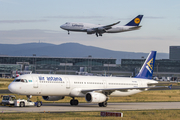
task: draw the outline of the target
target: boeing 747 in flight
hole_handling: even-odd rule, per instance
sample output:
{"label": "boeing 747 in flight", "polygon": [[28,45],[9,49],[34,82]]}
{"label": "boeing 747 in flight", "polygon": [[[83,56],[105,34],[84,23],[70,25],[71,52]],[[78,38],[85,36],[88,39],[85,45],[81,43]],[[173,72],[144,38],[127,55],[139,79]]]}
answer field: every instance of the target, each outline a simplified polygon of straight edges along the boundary
{"label": "boeing 747 in flight", "polygon": [[59,100],[64,99],[65,96],[69,96],[73,98],[70,102],[71,105],[78,105],[78,100],[74,98],[77,97],[84,97],[88,103],[98,103],[100,107],[106,107],[107,105],[108,98],[112,96],[112,97],[127,96],[131,95],[147,90],[151,88],[155,88],[168,87],[166,86],[153,86],[159,82],[152,80],[153,71],[154,67],[156,52],[157,51],[152,51],[147,58],[142,67],[139,73],[136,77],[132,78],[124,77],[117,77],[89,76],[67,75],[44,74],[28,74],[22,75],[16,78],[8,87],[9,90],[13,93],[24,95],[28,95],[26,96],[30,98],[33,96],[31,95],[38,96],[42,96],[43,99],[49,101],[55,101]]}
{"label": "boeing 747 in flight", "polygon": [[122,26],[115,26],[121,22],[119,20],[118,22],[108,25],[98,25],[87,23],[75,23],[67,22],[59,27],[61,28],[68,31],[68,34],[70,34],[69,31],[84,32],[86,32],[88,34],[96,34],[97,38],[98,36],[102,36],[103,33],[115,33],[124,32],[128,31],[137,30],[141,28],[142,27],[138,25],[140,24],[142,17],[143,19],[143,15],[139,15],[136,17],[128,23],[126,25]]}

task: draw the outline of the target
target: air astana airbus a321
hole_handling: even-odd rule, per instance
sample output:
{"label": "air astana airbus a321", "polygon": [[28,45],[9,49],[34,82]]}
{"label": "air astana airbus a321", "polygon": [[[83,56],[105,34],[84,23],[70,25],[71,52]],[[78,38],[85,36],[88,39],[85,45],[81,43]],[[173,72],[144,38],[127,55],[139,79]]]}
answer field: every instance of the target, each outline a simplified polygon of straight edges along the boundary
{"label": "air astana airbus a321", "polygon": [[16,78],[8,87],[9,90],[13,93],[30,96],[32,97],[32,95],[37,96],[42,96],[43,99],[49,101],[54,101],[63,99],[65,96],[69,96],[73,98],[70,102],[71,105],[78,105],[78,100],[74,98],[77,97],[84,97],[88,103],[98,103],[100,107],[106,107],[107,105],[108,98],[112,96],[112,97],[127,96],[131,95],[147,90],[151,88],[155,88],[168,87],[166,86],[153,86],[159,82],[152,80],[153,71],[154,67],[156,52],[156,51],[152,51],[148,56],[141,69],[137,76],[133,78],[123,77],[115,77],[93,76],[87,76],[69,75],[65,75],[43,74],[28,74],[22,75]]}
{"label": "air astana airbus a321", "polygon": [[84,32],[86,32],[88,34],[96,34],[97,38],[98,36],[102,36],[103,33],[115,33],[124,32],[128,31],[137,30],[141,28],[142,27],[138,25],[140,24],[142,17],[143,19],[143,15],[139,15],[136,17],[128,23],[126,25],[122,26],[118,26],[116,25],[120,23],[120,21],[119,21],[116,23],[115,23],[108,25],[98,25],[87,23],[77,23],[67,22],[59,27],[61,28],[68,31],[68,34],[70,34],[69,31]]}

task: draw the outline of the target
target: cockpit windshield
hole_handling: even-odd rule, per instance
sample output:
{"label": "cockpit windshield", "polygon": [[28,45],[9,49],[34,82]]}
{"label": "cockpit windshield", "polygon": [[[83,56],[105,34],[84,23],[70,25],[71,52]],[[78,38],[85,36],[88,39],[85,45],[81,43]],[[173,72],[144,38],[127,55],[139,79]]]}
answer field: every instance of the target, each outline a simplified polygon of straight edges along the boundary
{"label": "cockpit windshield", "polygon": [[27,83],[27,80],[25,79],[16,79],[12,82],[22,82]]}

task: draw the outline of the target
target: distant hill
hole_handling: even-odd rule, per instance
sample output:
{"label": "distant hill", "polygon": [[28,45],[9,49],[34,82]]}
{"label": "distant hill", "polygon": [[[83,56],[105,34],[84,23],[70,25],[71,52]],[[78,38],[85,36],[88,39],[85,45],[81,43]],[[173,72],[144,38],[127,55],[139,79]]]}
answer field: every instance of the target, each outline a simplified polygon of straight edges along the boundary
{"label": "distant hill", "polygon": [[[77,43],[66,43],[58,45],[51,44],[47,43],[28,43],[24,44],[0,44],[0,55],[17,56],[31,56],[34,54],[36,54],[36,56],[40,56],[57,57],[87,57],[90,55],[94,58],[116,58],[117,60],[117,64],[119,64],[122,58],[123,59],[139,59],[143,56],[146,58],[148,54],[149,53],[140,53],[130,52],[118,51],[114,51],[106,49],[91,46],[87,46]],[[157,55],[157,59],[167,59],[169,58],[169,54],[167,53],[158,53]]]}

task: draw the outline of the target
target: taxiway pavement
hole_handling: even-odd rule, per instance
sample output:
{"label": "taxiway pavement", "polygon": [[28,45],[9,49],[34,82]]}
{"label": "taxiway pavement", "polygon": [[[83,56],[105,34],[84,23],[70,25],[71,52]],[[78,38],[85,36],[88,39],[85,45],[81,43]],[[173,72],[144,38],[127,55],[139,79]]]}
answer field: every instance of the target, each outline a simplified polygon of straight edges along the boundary
{"label": "taxiway pavement", "polygon": [[119,110],[139,110],[164,109],[180,109],[180,102],[140,102],[138,103],[108,103],[108,106],[106,107],[100,107],[96,104],[90,103],[81,103],[77,106],[72,106],[68,103],[42,103],[44,104],[40,107],[14,107],[0,106],[0,112],[62,112],[79,111],[102,111]]}

